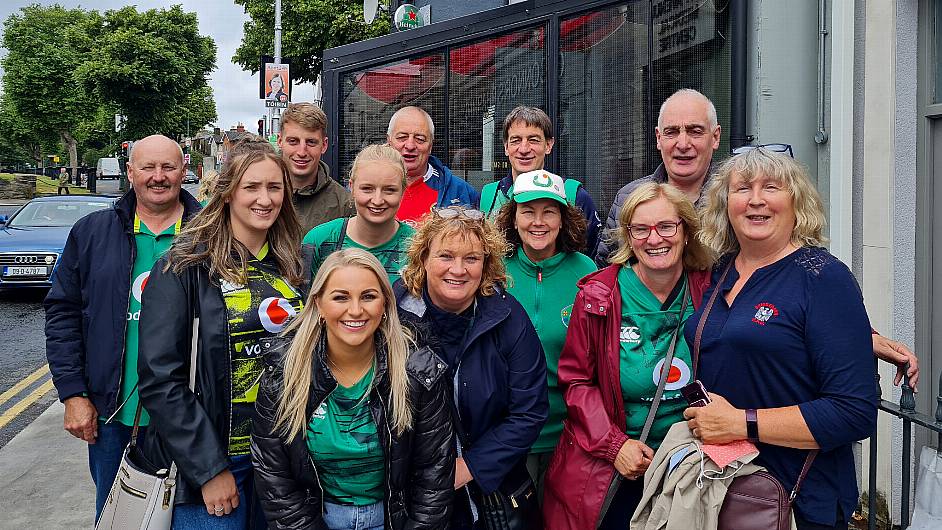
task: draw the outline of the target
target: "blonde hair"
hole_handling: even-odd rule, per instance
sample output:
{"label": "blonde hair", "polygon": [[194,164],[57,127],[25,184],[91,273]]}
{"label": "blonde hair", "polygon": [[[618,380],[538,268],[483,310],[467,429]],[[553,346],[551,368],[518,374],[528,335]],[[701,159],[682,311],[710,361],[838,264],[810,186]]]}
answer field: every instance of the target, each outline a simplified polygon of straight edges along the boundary
{"label": "blonde hair", "polygon": [[165,271],[171,270],[177,275],[191,265],[206,264],[210,278],[218,278],[236,284],[246,284],[246,265],[249,260],[249,250],[235,238],[232,228],[229,200],[236,190],[243,176],[253,164],[267,160],[274,162],[279,168],[282,177],[284,197],[280,211],[274,223],[268,230],[267,241],[280,273],[288,282],[296,286],[302,283],[302,268],[300,254],[301,229],[296,211],[291,200],[292,188],[286,164],[273,150],[247,150],[229,160],[216,180],[207,204],[186,226],[175,240],[169,252]]}
{"label": "blonde hair", "polygon": [[312,366],[318,343],[325,334],[324,322],[320,315],[315,302],[322,295],[332,273],[344,267],[358,267],[372,272],[378,281],[384,300],[384,316],[374,336],[374,348],[378,345],[385,346],[387,357],[387,375],[390,381],[391,397],[391,421],[394,432],[401,435],[411,428],[413,415],[409,398],[409,382],[406,368],[408,357],[414,346],[411,335],[400,323],[396,307],[396,300],[386,273],[380,263],[374,255],[362,249],[344,248],[331,254],[325,259],[313,281],[307,301],[299,316],[290,323],[282,334],[296,333],[283,360],[284,384],[277,406],[274,428],[289,440],[305,432],[308,420],[306,412],[312,379]]}
{"label": "blonde hair", "polygon": [[204,171],[195,198],[201,202],[208,201],[216,185],[216,181],[219,176],[219,172],[215,170],[212,169]]}
{"label": "blonde hair", "polygon": [[387,144],[373,144],[365,147],[359,152],[354,160],[350,169],[349,181],[351,190],[357,178],[357,175],[363,164],[370,162],[384,162],[393,166],[401,176],[401,193],[404,193],[407,183],[407,170],[403,159],[400,153]]}
{"label": "blonde hair", "polygon": [[323,110],[315,104],[308,102],[302,102],[298,103],[291,103],[281,116],[282,121],[282,125],[289,123],[295,123],[304,129],[312,131],[322,131],[326,137],[328,121],[327,117]]}
{"label": "blonde hair", "polygon": [[696,271],[709,269],[714,261],[712,253],[698,238],[700,231],[700,222],[694,206],[684,193],[668,183],[648,182],[637,187],[627,198],[620,212],[616,236],[619,246],[610,259],[610,263],[624,265],[635,255],[630,243],[631,237],[628,229],[635,211],[640,205],[659,198],[663,198],[674,207],[683,223],[687,240],[683,253],[683,263],[686,270]]}
{"label": "blonde hair", "polygon": [[401,274],[401,278],[405,286],[413,296],[420,296],[425,287],[427,276],[425,266],[425,262],[429,254],[432,242],[437,239],[443,241],[453,238],[459,238],[463,241],[471,241],[473,237],[481,242],[484,254],[484,264],[482,278],[477,294],[488,296],[494,294],[496,285],[506,283],[507,277],[503,259],[510,249],[503,234],[487,219],[471,219],[463,213],[471,209],[458,206],[452,206],[448,208],[462,211],[458,216],[447,218],[443,218],[434,211],[426,215],[414,234],[408,250],[408,261]]}
{"label": "blonde hair", "polygon": [[740,245],[728,219],[728,196],[730,183],[736,175],[748,184],[763,174],[781,185],[791,195],[796,222],[791,235],[791,243],[799,247],[825,245],[827,240],[823,233],[826,222],[820,195],[812,184],[805,168],[799,163],[786,154],[773,152],[760,148],[756,148],[730,158],[721,165],[709,184],[707,192],[708,206],[701,214],[702,225],[701,240],[718,255],[738,251]]}

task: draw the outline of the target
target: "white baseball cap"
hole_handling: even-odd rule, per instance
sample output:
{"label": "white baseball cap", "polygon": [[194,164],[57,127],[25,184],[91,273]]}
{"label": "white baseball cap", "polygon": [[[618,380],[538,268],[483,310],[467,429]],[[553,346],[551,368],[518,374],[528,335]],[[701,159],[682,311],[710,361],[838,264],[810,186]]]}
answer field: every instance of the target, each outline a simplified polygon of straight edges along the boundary
{"label": "white baseball cap", "polygon": [[556,200],[564,205],[568,205],[563,178],[545,170],[535,170],[518,175],[514,182],[512,200],[518,203],[522,203],[544,198]]}

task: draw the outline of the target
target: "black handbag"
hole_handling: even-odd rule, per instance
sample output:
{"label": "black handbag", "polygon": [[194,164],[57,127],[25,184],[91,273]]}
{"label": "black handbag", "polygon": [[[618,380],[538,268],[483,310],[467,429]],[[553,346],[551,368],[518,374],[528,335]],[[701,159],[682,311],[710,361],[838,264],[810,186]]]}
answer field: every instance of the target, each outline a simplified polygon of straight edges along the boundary
{"label": "black handbag", "polygon": [[486,530],[538,530],[542,528],[542,521],[541,512],[537,499],[536,489],[524,463],[515,467],[505,478],[497,490],[489,494],[485,494],[477,487],[472,488],[472,497],[478,509],[479,519]]}

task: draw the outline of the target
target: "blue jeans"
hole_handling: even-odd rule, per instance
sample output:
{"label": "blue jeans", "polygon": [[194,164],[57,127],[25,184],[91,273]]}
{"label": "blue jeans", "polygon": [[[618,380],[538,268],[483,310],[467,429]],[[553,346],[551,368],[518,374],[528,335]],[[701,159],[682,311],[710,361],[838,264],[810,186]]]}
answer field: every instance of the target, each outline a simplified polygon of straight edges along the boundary
{"label": "blue jeans", "polygon": [[231,456],[229,469],[235,479],[239,495],[239,506],[228,515],[217,516],[207,512],[205,504],[178,504],[174,508],[171,530],[263,530],[267,528],[263,513],[254,491],[253,472],[250,455]]}
{"label": "blue jeans", "polygon": [[[102,421],[98,421],[98,436],[95,444],[88,444],[89,462],[90,472],[96,488],[96,510],[95,521],[97,522],[109,494],[122,460],[124,451],[130,439],[132,427],[116,423],[106,424]],[[146,428],[141,428],[140,437]]]}
{"label": "blue jeans", "polygon": [[362,506],[342,505],[324,502],[324,522],[330,530],[384,530],[384,503],[380,501],[373,504]]}

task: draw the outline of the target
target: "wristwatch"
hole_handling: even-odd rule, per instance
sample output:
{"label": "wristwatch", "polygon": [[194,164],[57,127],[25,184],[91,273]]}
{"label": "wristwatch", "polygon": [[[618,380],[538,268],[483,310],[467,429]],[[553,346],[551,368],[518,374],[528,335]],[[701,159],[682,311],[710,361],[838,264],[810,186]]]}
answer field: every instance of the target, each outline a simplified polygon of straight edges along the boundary
{"label": "wristwatch", "polygon": [[756,409],[746,409],[745,412],[746,419],[747,437],[750,442],[755,443],[759,443],[759,434],[757,417],[757,413]]}

